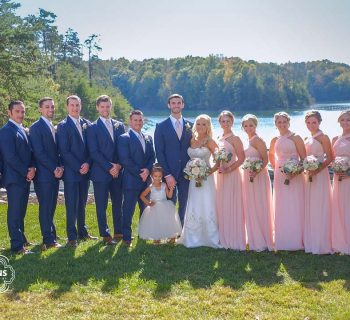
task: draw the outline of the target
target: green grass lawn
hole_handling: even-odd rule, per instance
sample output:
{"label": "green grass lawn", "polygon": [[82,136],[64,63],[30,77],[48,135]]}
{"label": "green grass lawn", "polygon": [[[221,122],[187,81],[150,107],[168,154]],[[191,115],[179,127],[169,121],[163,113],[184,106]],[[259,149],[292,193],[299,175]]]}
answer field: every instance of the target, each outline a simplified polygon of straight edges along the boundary
{"label": "green grass lawn", "polygon": [[[16,278],[9,292],[0,294],[0,319],[182,319],[350,319],[350,256],[317,256],[301,252],[291,253],[286,252],[272,253],[237,252],[221,249],[202,248],[187,249],[179,245],[164,244],[156,247],[150,242],[134,239],[132,248],[127,248],[121,245],[106,247],[99,241],[90,241],[82,243],[75,249],[70,248],[52,249],[41,252],[39,244],[41,240],[38,219],[38,206],[29,204],[26,220],[26,234],[29,240],[38,244],[32,248],[37,254],[22,256],[10,254],[6,223],[6,205],[0,205],[0,248],[4,248],[0,253],[8,257],[16,273]],[[56,213],[56,223],[59,236],[65,237],[65,211],[63,206],[58,206]],[[87,219],[91,234],[98,235],[94,205],[89,205],[87,211]],[[134,231],[138,218],[138,212],[134,219]]]}

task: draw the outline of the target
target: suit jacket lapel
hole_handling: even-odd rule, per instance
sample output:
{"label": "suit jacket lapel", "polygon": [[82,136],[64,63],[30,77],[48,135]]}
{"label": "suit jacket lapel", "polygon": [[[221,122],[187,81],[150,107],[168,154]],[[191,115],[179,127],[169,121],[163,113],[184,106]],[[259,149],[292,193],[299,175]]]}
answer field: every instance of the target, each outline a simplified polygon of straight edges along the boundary
{"label": "suit jacket lapel", "polygon": [[180,141],[181,143],[184,139],[185,135],[186,135],[189,133],[187,132],[188,130],[186,126],[187,122],[188,123],[187,119],[186,121],[184,117],[183,119],[183,128],[182,135]]}
{"label": "suit jacket lapel", "polygon": [[[51,129],[49,127],[41,117],[39,120],[41,124],[41,125],[44,129],[45,130],[49,132],[48,135],[50,136],[53,143],[56,144],[56,143],[53,137]],[[55,135],[55,140],[56,138],[56,133],[54,133]]]}
{"label": "suit jacket lapel", "polygon": [[76,133],[79,137],[80,141],[84,144],[84,141],[83,141],[81,136],[76,125],[68,115],[67,120],[67,121],[75,131]]}
{"label": "suit jacket lapel", "polygon": [[[97,123],[100,128],[105,134],[106,135],[107,135],[109,140],[112,144],[114,143],[110,134],[108,130],[105,125],[100,118],[97,121]],[[113,136],[114,134],[114,129],[113,131]]]}
{"label": "suit jacket lapel", "polygon": [[177,135],[176,131],[174,127],[171,118],[170,120],[170,116],[168,119],[168,123],[167,125],[169,129],[169,132],[179,141],[180,141]]}
{"label": "suit jacket lapel", "polygon": [[129,134],[130,138],[134,141],[135,144],[139,146],[140,149],[143,154],[145,153],[144,151],[140,140],[133,131],[129,129]]}
{"label": "suit jacket lapel", "polygon": [[[29,139],[25,132],[23,133],[15,124],[10,121],[8,123],[10,127],[14,131],[17,136],[17,132],[18,134],[23,141],[24,141],[27,146],[29,142]],[[26,136],[26,137],[24,136],[25,134]]]}

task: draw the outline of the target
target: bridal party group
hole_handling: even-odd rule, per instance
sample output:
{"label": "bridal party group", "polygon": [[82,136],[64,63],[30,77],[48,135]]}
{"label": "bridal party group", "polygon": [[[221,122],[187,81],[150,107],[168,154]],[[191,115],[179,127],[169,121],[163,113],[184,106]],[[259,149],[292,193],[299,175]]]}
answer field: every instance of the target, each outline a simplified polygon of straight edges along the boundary
{"label": "bridal party group", "polygon": [[[22,254],[32,253],[30,240],[25,234],[25,219],[31,182],[33,182],[39,204],[38,217],[44,249],[63,247],[57,235],[54,220],[60,181],[63,179],[66,216],[67,247],[76,247],[80,241],[99,239],[91,235],[85,221],[85,212],[90,180],[93,186],[99,235],[105,245],[115,245],[119,240],[127,247],[132,246],[132,221],[136,205],[141,209],[137,234],[141,239],[152,240],[157,246],[162,240],[190,247],[206,246],[244,251],[304,250],[314,254],[350,253],[350,110],[341,111],[338,118],[339,132],[338,137],[329,137],[321,129],[322,117],[318,111],[308,111],[305,116],[305,125],[310,133],[308,137],[301,137],[290,129],[292,119],[285,111],[274,114],[274,121],[278,134],[269,142],[258,135],[259,121],[255,115],[247,114],[241,119],[241,126],[246,134],[245,142],[233,132],[234,116],[230,111],[222,111],[218,116],[221,132],[220,137],[213,137],[211,118],[204,114],[198,116],[193,123],[182,116],[185,100],[180,94],[172,94],[166,103],[171,115],[156,125],[154,139],[143,132],[144,116],[140,110],[131,111],[127,128],[123,123],[112,118],[112,101],[108,95],[100,95],[96,101],[96,109],[99,116],[93,123],[81,117],[81,99],[74,94],[66,99],[67,117],[54,126],[55,104],[53,98],[45,97],[38,102],[40,117],[27,129],[22,126],[25,115],[25,104],[19,100],[11,101],[8,107],[9,120],[0,130],[0,163],[1,183],[7,193],[7,223],[12,251]],[[106,220],[110,210],[114,228],[109,227]],[[268,170],[269,162],[274,171],[272,183]],[[329,172],[330,167],[334,173],[332,181]],[[107,206],[110,198],[112,206]]]}

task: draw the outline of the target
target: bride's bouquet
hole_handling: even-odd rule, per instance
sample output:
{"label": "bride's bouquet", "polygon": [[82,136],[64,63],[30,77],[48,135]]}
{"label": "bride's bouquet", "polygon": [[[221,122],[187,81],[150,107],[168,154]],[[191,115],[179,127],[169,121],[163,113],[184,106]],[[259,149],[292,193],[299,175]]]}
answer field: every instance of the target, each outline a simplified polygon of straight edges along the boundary
{"label": "bride's bouquet", "polygon": [[[287,175],[300,174],[303,170],[304,169],[302,163],[299,161],[295,159],[289,159],[282,167],[282,168],[281,172],[287,174]],[[287,177],[284,182],[285,185],[289,185],[290,181]]]}
{"label": "bride's bouquet", "polygon": [[202,185],[202,181],[207,179],[208,174],[208,169],[209,169],[205,161],[199,158],[194,158],[190,160],[189,160],[186,165],[184,169],[185,177],[186,179],[190,180],[194,179],[196,181],[195,186],[197,187],[201,187]]}
{"label": "bride's bouquet", "polygon": [[232,153],[228,152],[227,151],[224,147],[219,147],[221,148],[216,148],[214,153],[213,156],[215,162],[224,163],[228,163],[232,158]]}
{"label": "bride's bouquet", "polygon": [[[258,172],[262,169],[263,163],[264,162],[260,159],[256,157],[247,157],[243,163],[242,165],[242,169],[245,170],[249,170],[249,172]],[[249,178],[250,182],[253,182],[254,180],[253,176]]]}
{"label": "bride's bouquet", "polygon": [[[345,157],[338,156],[337,158],[336,156],[333,162],[332,167],[335,173],[346,173],[350,168],[350,158],[343,156]],[[338,181],[342,181],[342,177],[338,176]]]}
{"label": "bride's bouquet", "polygon": [[[311,156],[307,156],[303,161],[303,167],[305,171],[314,171],[320,168],[322,164],[314,155],[309,155]],[[312,182],[312,176],[309,176],[309,182]]]}

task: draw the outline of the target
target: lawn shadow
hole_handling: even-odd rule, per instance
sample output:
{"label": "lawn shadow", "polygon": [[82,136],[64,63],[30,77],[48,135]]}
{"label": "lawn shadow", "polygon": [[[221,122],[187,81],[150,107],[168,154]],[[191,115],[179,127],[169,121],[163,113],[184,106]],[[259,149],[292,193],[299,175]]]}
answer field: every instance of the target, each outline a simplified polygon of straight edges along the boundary
{"label": "lawn shadow", "polygon": [[120,243],[116,246],[105,246],[99,241],[80,244],[76,250],[71,248],[53,249],[32,255],[11,257],[11,264],[16,272],[16,278],[12,286],[12,293],[7,295],[8,299],[18,299],[17,293],[36,290],[35,286],[39,284],[41,288],[50,290],[50,296],[54,299],[71,290],[73,286],[83,287],[90,286],[107,293],[115,290],[126,283],[137,286],[143,283],[152,283],[153,296],[158,299],[162,299],[170,294],[174,285],[180,285],[184,283],[194,288],[209,288],[216,285],[226,286],[235,289],[240,289],[247,283],[252,283],[262,287],[268,287],[278,283],[285,283],[286,277],[312,290],[322,290],[322,283],[340,279],[345,281],[344,288],[349,291],[350,285],[350,270],[349,266],[350,256],[319,256],[297,252],[239,252],[231,250],[206,248],[200,248],[188,249],[180,245],[173,245],[167,244],[156,246],[142,240],[133,240],[133,248],[127,248]]}

